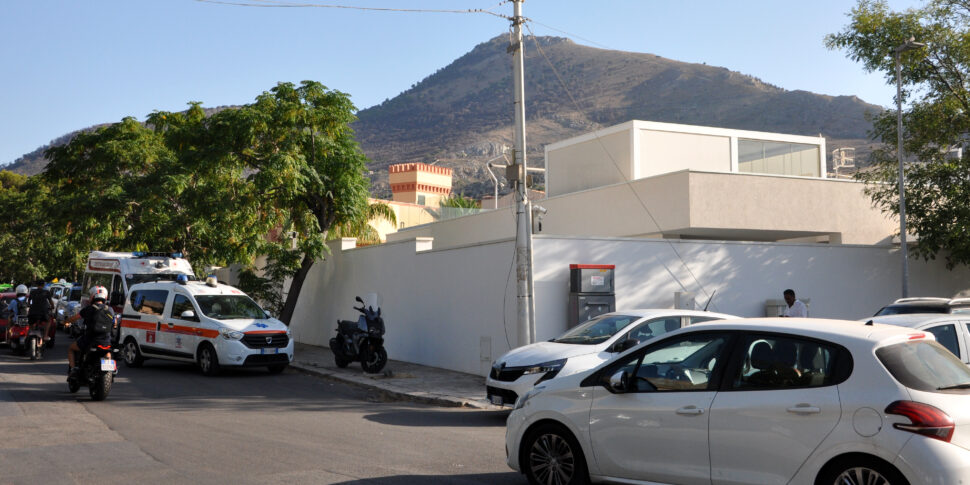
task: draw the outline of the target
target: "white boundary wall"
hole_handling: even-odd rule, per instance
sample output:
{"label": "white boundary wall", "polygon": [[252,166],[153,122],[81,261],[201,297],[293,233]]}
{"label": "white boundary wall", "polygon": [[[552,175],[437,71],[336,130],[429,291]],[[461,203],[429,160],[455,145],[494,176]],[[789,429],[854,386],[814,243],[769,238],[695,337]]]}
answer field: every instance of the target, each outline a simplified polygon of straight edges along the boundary
{"label": "white boundary wall", "polygon": [[[699,307],[707,301],[706,293],[717,290],[711,310],[748,317],[763,317],[765,301],[781,299],[784,288],[793,288],[799,296],[811,298],[810,316],[853,319],[864,318],[900,295],[900,259],[898,249],[889,247],[806,244],[536,236],[534,241],[535,285],[537,339],[550,339],[566,329],[569,273],[568,264],[615,264],[616,308],[673,308],[675,291],[692,291]],[[291,328],[297,341],[326,347],[339,319],[356,319],[354,296],[374,292],[381,294],[387,330],[386,345],[391,358],[485,376],[492,360],[514,346],[516,305],[514,272],[510,272],[515,243],[512,239],[441,250],[426,250],[432,241],[420,239],[341,251],[339,242],[331,245],[332,255],[314,266],[304,285]],[[947,271],[940,261],[910,260],[910,289],[913,296],[952,296],[970,287],[970,270]],[[702,291],[691,273],[702,283]]]}

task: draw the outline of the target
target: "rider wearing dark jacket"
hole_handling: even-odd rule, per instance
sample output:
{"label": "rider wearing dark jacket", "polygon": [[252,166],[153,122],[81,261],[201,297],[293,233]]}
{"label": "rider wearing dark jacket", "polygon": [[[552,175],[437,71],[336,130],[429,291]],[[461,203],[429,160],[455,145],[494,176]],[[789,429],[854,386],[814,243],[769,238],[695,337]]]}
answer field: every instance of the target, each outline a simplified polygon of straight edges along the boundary
{"label": "rider wearing dark jacket", "polygon": [[75,372],[75,353],[82,351],[86,351],[90,346],[94,345],[107,347],[111,345],[111,336],[114,330],[110,332],[99,334],[94,331],[94,322],[101,310],[107,311],[113,318],[115,313],[107,303],[107,290],[102,286],[96,286],[90,289],[91,298],[89,305],[80,310],[78,314],[65,320],[69,324],[81,318],[84,318],[85,328],[84,333],[76,342],[72,343],[68,350],[69,372]]}

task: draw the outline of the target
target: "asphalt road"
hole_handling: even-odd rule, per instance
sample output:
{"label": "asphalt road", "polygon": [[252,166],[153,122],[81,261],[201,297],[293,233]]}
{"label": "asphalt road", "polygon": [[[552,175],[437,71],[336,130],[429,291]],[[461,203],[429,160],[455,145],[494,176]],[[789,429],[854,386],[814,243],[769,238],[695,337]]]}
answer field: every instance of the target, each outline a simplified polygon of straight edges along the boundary
{"label": "asphalt road", "polygon": [[207,484],[419,484],[526,484],[525,478],[506,467],[504,450],[505,412],[439,408],[404,402],[381,402],[380,394],[288,370],[274,377],[261,368],[236,371],[212,378],[204,377],[191,365],[150,360],[140,370],[123,367],[106,402],[92,402],[84,387],[76,394],[68,393],[66,381],[66,335],[59,333],[57,346],[36,363],[0,347],[0,484],[56,484],[129,482]]}

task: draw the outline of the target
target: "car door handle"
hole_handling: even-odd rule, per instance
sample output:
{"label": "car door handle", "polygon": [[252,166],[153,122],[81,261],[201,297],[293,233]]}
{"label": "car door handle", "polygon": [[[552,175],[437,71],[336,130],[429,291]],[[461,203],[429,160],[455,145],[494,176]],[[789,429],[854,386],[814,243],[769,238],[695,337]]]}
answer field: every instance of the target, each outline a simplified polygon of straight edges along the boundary
{"label": "car door handle", "polygon": [[680,415],[701,415],[706,411],[702,408],[698,408],[695,406],[691,405],[676,409],[676,413]]}
{"label": "car door handle", "polygon": [[817,414],[821,412],[820,408],[806,403],[802,403],[795,406],[787,408],[788,412],[796,414]]}
{"label": "car door handle", "polygon": [[171,328],[174,327],[174,322],[167,322],[167,326]]}

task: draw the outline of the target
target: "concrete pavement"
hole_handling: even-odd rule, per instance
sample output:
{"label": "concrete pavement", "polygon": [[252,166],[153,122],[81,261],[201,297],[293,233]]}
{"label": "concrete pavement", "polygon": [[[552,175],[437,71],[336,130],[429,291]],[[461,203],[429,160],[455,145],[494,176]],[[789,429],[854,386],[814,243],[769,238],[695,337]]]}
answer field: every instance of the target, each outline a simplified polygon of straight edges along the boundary
{"label": "concrete pavement", "polygon": [[375,390],[385,394],[391,398],[447,407],[466,407],[479,409],[498,410],[504,408],[492,405],[486,400],[485,377],[400,361],[390,360],[380,374],[365,374],[357,361],[342,369],[335,365],[332,353],[329,348],[296,343],[294,360],[290,366],[303,372]]}

